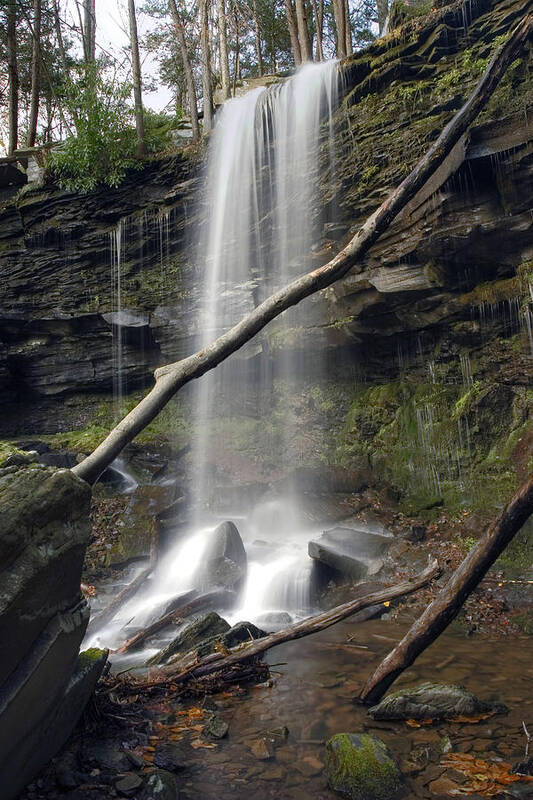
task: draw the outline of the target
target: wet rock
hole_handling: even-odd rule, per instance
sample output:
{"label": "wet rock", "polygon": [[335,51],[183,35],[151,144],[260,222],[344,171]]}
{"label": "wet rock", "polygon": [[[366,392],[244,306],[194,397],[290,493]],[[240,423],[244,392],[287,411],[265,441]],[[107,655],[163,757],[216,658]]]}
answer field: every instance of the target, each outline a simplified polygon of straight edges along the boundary
{"label": "wet rock", "polygon": [[198,647],[199,656],[209,652],[211,646],[217,638],[230,630],[229,624],[215,612],[210,612],[187,625],[166,647],[148,661],[149,665],[164,663],[173,656],[177,654],[183,655]]}
{"label": "wet rock", "polygon": [[148,774],[144,789],[138,796],[140,800],[179,800],[179,787],[173,774],[167,770],[159,769],[155,769]]}
{"label": "wet rock", "polygon": [[389,694],[377,705],[369,709],[369,713],[375,720],[432,719],[448,719],[460,716],[466,716],[471,717],[488,713],[507,713],[507,708],[501,704],[482,701],[463,687],[451,685],[432,683],[427,682],[413,689],[406,688]]}
{"label": "wet rock", "polygon": [[459,785],[446,776],[442,776],[436,780],[429,783],[429,790],[433,793],[431,794],[440,795],[446,797],[456,793],[459,788]]}
{"label": "wet rock", "polygon": [[391,538],[379,534],[357,529],[338,527],[324,533],[317,539],[309,542],[308,548],[309,556],[344,575],[356,580],[360,580],[369,574],[374,574],[382,567],[382,559],[392,542]]}
{"label": "wet rock", "polygon": [[14,451],[2,462],[2,467],[6,468],[11,467],[22,467],[39,461],[39,454],[35,451]]}
{"label": "wet rock", "polygon": [[414,543],[420,543],[426,540],[427,532],[427,527],[424,525],[412,525],[406,533],[405,532],[404,538],[408,541]]}
{"label": "wet rock", "polygon": [[529,757],[529,758],[515,764],[513,766],[511,770],[512,773],[524,775],[533,776],[533,757]]}
{"label": "wet rock", "polygon": [[276,728],[270,729],[266,732],[266,736],[274,742],[279,742],[286,741],[289,736],[289,729],[285,726],[281,726]]}
{"label": "wet rock", "polygon": [[206,728],[206,733],[216,739],[221,739],[227,736],[229,728],[228,724],[219,716],[215,714],[209,720],[208,724]]}
{"label": "wet rock", "polygon": [[31,467],[0,477],[0,665],[0,782],[3,800],[14,798],[31,779],[61,747],[72,730],[91,694],[104,666],[107,655],[104,651],[92,651],[79,657],[79,649],[88,621],[88,608],[80,593],[80,580],[84,554],[90,532],[89,515],[90,487],[71,472],[47,467]]}
{"label": "wet rock", "polygon": [[257,759],[264,760],[268,760],[274,758],[275,753],[273,744],[268,737],[264,737],[253,741],[250,745],[250,749],[252,753]]}
{"label": "wet rock", "polygon": [[115,740],[110,738],[101,740],[91,740],[85,743],[82,749],[82,762],[88,767],[96,767],[103,772],[125,772],[129,770],[130,766],[130,762],[127,756],[120,748],[120,743]]}
{"label": "wet rock", "polygon": [[220,524],[213,533],[205,554],[205,565],[200,577],[201,584],[203,589],[209,589],[217,587],[231,589],[237,591],[243,587],[246,575],[247,565],[247,558],[245,548],[238,530],[232,521],[227,521]]}
{"label": "wet rock", "polygon": [[301,759],[296,761],[293,767],[305,777],[311,777],[320,773],[324,768],[324,764],[315,757],[313,756],[306,756]]}
{"label": "wet rock", "polygon": [[115,783],[115,787],[118,793],[126,797],[133,797],[143,785],[143,780],[138,774],[130,772],[118,777]]}
{"label": "wet rock", "polygon": [[157,745],[154,755],[153,764],[158,768],[172,772],[177,772],[183,770],[187,765],[187,761],[185,752],[183,746],[178,743],[165,742]]}
{"label": "wet rock", "polygon": [[74,788],[84,781],[84,775],[80,772],[77,758],[75,753],[67,750],[57,761],[55,765],[55,776],[58,787],[64,790],[68,790]]}
{"label": "wet rock", "polygon": [[223,644],[228,648],[236,647],[239,644],[262,638],[266,636],[266,632],[252,623],[246,622],[239,622],[223,635],[222,640]]}
{"label": "wet rock", "polygon": [[404,787],[402,777],[398,767],[387,747],[379,738],[362,733],[339,733],[329,739],[326,745],[326,771],[329,787],[350,800],[392,800],[400,795]]}

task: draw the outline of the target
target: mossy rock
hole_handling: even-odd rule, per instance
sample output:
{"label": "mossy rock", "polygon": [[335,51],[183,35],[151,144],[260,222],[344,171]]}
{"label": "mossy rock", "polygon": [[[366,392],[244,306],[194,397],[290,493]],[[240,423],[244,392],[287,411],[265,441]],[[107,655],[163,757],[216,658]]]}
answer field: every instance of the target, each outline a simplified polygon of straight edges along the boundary
{"label": "mossy rock", "polygon": [[390,752],[383,741],[373,736],[362,733],[339,733],[330,738],[326,744],[326,771],[330,788],[350,800],[391,800],[402,795],[404,785],[400,771]]}
{"label": "mossy rock", "polygon": [[459,716],[473,717],[485,714],[506,713],[507,709],[502,704],[482,701],[462,686],[426,682],[414,688],[406,688],[388,694],[380,703],[369,710],[370,716],[376,720],[403,720],[407,719],[424,720],[452,719]]}

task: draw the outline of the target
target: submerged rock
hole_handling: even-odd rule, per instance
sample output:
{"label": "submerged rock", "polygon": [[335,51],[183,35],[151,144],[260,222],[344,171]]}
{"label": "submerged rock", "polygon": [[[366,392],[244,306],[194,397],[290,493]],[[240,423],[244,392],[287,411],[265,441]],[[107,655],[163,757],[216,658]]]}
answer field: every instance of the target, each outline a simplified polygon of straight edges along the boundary
{"label": "submerged rock", "polygon": [[384,742],[373,736],[362,733],[339,733],[330,738],[326,744],[326,756],[325,767],[330,788],[350,800],[391,800],[400,796],[404,787],[400,770]]}
{"label": "submerged rock", "polygon": [[426,682],[417,687],[403,689],[388,695],[377,705],[369,709],[369,713],[375,720],[434,719],[448,719],[460,716],[473,717],[489,713],[507,713],[507,708],[501,704],[482,701],[463,687],[459,686]]}
{"label": "submerged rock", "polygon": [[206,730],[206,733],[213,737],[213,738],[220,739],[224,738],[227,734],[229,729],[229,725],[219,716],[215,714],[210,717]]}
{"label": "submerged rock", "polygon": [[309,541],[308,551],[310,557],[336,570],[342,574],[356,580],[360,580],[369,574],[374,574],[382,567],[382,559],[393,540],[389,537],[363,530],[341,527],[324,532],[318,539]]}
{"label": "submerged rock", "polygon": [[155,769],[149,773],[144,789],[138,796],[140,800],[179,800],[179,788],[173,773],[163,769]]}

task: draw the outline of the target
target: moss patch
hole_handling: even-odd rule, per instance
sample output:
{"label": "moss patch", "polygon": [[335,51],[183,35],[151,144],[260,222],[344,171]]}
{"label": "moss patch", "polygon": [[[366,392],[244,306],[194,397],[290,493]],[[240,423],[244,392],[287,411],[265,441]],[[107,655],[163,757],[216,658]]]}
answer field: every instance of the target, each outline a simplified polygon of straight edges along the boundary
{"label": "moss patch", "polygon": [[339,733],[330,738],[326,745],[326,769],[329,786],[335,791],[352,800],[391,800],[401,792],[403,784],[400,771],[383,741],[367,734]]}

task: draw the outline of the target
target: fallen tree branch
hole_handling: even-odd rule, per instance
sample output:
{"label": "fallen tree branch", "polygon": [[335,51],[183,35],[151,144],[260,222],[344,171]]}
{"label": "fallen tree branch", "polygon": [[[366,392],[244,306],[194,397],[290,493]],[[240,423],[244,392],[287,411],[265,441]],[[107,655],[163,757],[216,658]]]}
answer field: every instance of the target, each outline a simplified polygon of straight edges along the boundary
{"label": "fallen tree branch", "polygon": [[198,611],[203,610],[210,605],[218,605],[226,601],[230,598],[234,599],[234,593],[223,590],[218,590],[207,593],[196,598],[174,610],[165,614],[153,623],[139,631],[113,652],[121,654],[137,648],[148,638],[168,626],[174,624],[180,624],[185,618]]}
{"label": "fallen tree branch", "polygon": [[151,574],[157,565],[159,552],[159,534],[157,522],[154,522],[150,551],[150,557],[148,566],[116,596],[107,607],[94,617],[91,618],[87,629],[87,633],[91,633],[107,624],[116,614],[121,606],[133,597]]}
{"label": "fallen tree branch", "polygon": [[189,677],[197,678],[226,669],[245,660],[259,655],[277,645],[304,637],[326,629],[368,607],[392,600],[415,592],[427,584],[437,576],[440,570],[437,561],[432,561],[426,569],[412,579],[380,590],[303,620],[279,631],[245,644],[230,649],[227,655],[220,652],[211,653],[198,661],[195,653],[187,655],[179,661],[161,668],[159,671],[162,677],[153,676],[146,684],[139,684],[138,688],[151,688],[170,679],[173,684],[180,683]]}
{"label": "fallen tree branch", "polygon": [[468,596],[480,582],[486,573],[533,512],[533,474],[521,487],[456,570],[449,581],[410,629],[406,635],[381,663],[367,682],[360,695],[359,701],[370,704],[378,702],[396,679],[440,635],[455,617]]}
{"label": "fallen tree branch", "polygon": [[270,322],[284,311],[307,297],[332,284],[348,273],[390,225],[396,216],[427,182],[486,104],[504,73],[531,32],[533,16],[529,14],[517,24],[504,43],[498,47],[477,87],[463,106],[446,126],[438,138],[421,159],[412,171],[369,218],[345,247],[330,261],[321,267],[298,278],[266,299],[232,328],[202,350],[176,363],[162,367],[155,372],[156,384],[132,411],[111,431],[103,442],[79,464],[72,468],[74,473],[92,484],[127,444],[150,423],[176,392],[187,383],[215,367],[250,340]]}

